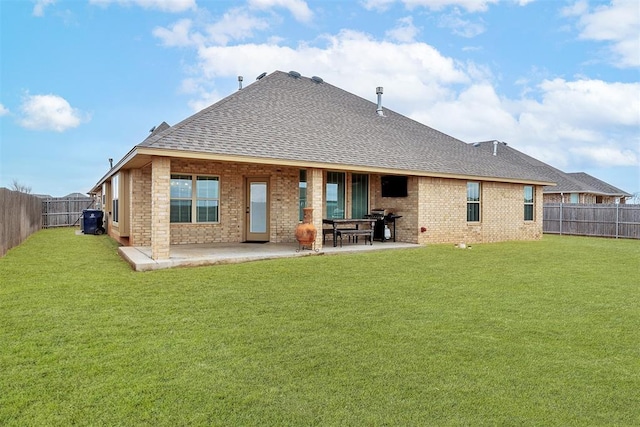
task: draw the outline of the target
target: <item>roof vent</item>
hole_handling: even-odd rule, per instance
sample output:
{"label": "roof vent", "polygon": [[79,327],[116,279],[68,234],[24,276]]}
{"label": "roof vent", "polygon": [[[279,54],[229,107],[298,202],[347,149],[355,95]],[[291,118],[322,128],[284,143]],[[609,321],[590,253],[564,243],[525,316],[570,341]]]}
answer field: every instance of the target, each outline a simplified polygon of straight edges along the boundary
{"label": "roof vent", "polygon": [[313,76],[311,79],[315,82],[319,84],[324,82],[322,78],[317,76]]}
{"label": "roof vent", "polygon": [[242,88],[243,76],[238,76],[239,89],[237,90],[241,90]]}
{"label": "roof vent", "polygon": [[294,71],[289,71],[288,75],[295,78],[300,78],[301,76],[302,75],[298,72]]}
{"label": "roof vent", "polygon": [[264,72],[262,73],[258,76],[257,76],[256,80],[259,80],[266,76],[267,74],[268,73]]}
{"label": "roof vent", "polygon": [[378,98],[377,107],[377,114],[380,116],[384,116],[383,110],[382,107],[382,101],[383,87],[377,87],[376,89],[376,93]]}

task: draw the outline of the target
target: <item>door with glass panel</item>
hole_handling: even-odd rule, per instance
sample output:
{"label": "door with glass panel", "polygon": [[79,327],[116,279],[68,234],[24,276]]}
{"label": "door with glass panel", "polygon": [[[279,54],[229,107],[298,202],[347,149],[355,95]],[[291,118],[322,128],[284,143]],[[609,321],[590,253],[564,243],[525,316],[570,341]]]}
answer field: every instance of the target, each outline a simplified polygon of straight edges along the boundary
{"label": "door with glass panel", "polygon": [[246,208],[245,231],[245,241],[269,241],[269,187],[267,178],[247,178],[246,189]]}

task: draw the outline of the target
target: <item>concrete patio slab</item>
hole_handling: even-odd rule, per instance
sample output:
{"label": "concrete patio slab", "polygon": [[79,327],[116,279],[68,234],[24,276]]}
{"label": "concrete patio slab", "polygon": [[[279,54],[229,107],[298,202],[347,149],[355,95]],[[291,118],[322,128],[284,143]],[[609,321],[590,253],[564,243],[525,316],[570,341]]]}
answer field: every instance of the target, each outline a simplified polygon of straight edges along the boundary
{"label": "concrete patio slab", "polygon": [[137,271],[147,271],[178,267],[200,266],[238,263],[270,259],[319,255],[335,255],[368,251],[385,250],[420,247],[420,245],[394,242],[374,242],[374,245],[362,244],[346,244],[340,247],[325,246],[321,251],[303,250],[298,251],[298,244],[252,243],[228,243],[173,245],[170,249],[170,258],[163,260],[152,260],[150,247],[136,247],[124,246],[119,248],[120,255]]}

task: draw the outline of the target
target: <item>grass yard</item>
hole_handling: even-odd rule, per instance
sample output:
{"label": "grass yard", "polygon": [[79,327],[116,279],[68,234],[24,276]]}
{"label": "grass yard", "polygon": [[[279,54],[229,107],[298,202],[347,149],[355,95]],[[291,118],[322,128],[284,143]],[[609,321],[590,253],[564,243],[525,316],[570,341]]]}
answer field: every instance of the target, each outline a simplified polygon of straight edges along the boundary
{"label": "grass yard", "polygon": [[72,425],[363,426],[465,425],[640,426],[640,241],[556,236],[545,236],[542,241],[475,245],[470,251],[442,245],[410,250],[296,258],[231,265],[137,273],[118,257],[115,243],[105,236],[76,236],[71,228],[39,231],[0,260],[0,425],[17,426]]}

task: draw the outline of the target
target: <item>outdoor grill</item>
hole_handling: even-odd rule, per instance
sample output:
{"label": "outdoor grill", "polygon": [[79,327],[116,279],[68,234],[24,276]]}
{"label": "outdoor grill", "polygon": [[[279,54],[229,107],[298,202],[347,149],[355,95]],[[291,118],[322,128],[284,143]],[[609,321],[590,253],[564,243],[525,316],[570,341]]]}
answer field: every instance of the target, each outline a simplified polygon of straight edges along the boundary
{"label": "outdoor grill", "polygon": [[394,243],[396,240],[396,220],[403,217],[400,215],[396,215],[390,212],[388,214],[386,209],[373,209],[369,215],[366,215],[366,218],[375,219],[374,234],[374,240],[379,240],[384,243],[385,239],[385,228],[389,227],[391,234],[390,239],[393,239]]}

